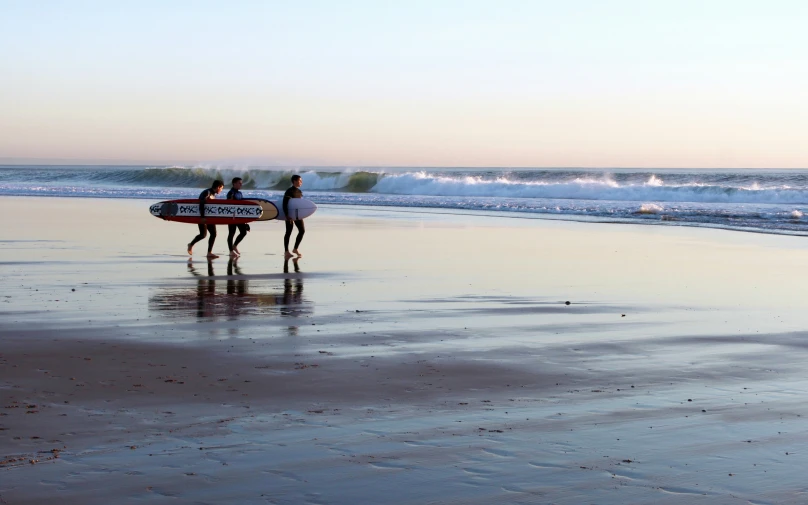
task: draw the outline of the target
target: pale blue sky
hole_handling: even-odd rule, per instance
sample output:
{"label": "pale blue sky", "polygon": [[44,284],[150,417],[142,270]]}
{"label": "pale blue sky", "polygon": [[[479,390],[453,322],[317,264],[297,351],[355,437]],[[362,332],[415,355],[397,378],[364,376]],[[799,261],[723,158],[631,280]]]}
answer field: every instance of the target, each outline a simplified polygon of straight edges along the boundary
{"label": "pale blue sky", "polygon": [[354,165],[754,167],[808,167],[808,57],[808,2],[794,1],[417,1],[264,2],[160,1],[0,1],[0,157],[189,161],[248,159],[267,162]]}

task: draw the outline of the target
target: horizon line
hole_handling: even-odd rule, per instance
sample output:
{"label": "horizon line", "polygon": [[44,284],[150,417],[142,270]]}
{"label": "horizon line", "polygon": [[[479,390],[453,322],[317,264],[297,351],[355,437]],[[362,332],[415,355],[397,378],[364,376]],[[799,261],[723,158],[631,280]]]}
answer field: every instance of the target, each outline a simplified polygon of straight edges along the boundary
{"label": "horizon line", "polygon": [[[636,170],[640,169],[653,170],[808,170],[808,167],[748,167],[732,166],[710,167],[656,166],[549,166],[527,165],[510,166],[482,165],[397,165],[389,164],[381,165],[327,164],[277,163],[273,164],[245,163],[246,168],[327,168],[396,169],[406,168],[417,169],[507,169],[524,170],[528,169],[541,170]],[[207,168],[198,165],[223,165],[222,168],[226,168],[227,162],[150,161],[138,160],[101,159],[85,160],[52,158],[14,157],[0,158],[0,167],[15,166],[56,166],[71,167],[94,166],[129,167],[182,168]],[[240,162],[231,162],[236,165]]]}

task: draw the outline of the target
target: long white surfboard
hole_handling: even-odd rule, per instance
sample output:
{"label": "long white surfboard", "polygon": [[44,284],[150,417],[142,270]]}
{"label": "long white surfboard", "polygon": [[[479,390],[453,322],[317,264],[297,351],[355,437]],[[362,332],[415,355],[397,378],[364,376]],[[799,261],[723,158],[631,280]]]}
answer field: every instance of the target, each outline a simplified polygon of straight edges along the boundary
{"label": "long white surfboard", "polygon": [[[304,219],[312,215],[317,209],[317,207],[315,203],[309,200],[302,198],[293,198],[288,201],[288,206],[290,217],[297,220],[300,219]],[[281,200],[275,203],[275,204],[278,209],[278,215],[276,219],[285,221],[286,217],[283,210],[283,200]]]}
{"label": "long white surfboard", "polygon": [[[242,224],[260,219],[263,213],[263,207],[257,202],[242,200],[214,200],[208,201],[205,205],[205,222],[212,225],[221,224]],[[156,217],[170,221],[189,223],[199,223],[203,220],[200,215],[198,199],[180,199],[155,203],[150,206],[150,213]]]}

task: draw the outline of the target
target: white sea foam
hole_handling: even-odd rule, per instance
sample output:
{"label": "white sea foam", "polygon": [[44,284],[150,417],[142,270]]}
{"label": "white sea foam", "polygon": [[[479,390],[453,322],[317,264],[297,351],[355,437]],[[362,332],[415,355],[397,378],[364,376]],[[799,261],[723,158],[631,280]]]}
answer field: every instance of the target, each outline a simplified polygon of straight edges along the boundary
{"label": "white sea foam", "polygon": [[725,203],[766,203],[781,204],[808,203],[808,189],[763,188],[756,183],[747,187],[731,187],[705,183],[665,184],[661,178],[651,177],[646,183],[619,183],[607,176],[577,178],[570,180],[560,180],[524,181],[504,178],[486,179],[479,176],[468,176],[458,177],[430,174],[421,171],[401,174],[389,174],[381,178],[371,190],[376,193],[402,195],[504,197],[521,198],[581,199],[592,200],[684,202]]}
{"label": "white sea foam", "polygon": [[657,175],[656,174],[652,174],[649,179],[646,183],[646,185],[651,186],[655,186],[659,187],[664,185],[664,183],[661,178],[657,177]]}
{"label": "white sea foam", "polygon": [[657,214],[663,211],[663,207],[656,204],[650,203],[645,203],[640,206],[638,213],[643,214]]}

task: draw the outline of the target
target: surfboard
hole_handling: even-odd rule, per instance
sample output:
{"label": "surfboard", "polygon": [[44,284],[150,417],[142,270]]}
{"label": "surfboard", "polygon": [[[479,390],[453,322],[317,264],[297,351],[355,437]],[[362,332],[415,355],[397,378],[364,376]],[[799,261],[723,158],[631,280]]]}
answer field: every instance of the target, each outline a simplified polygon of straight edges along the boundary
{"label": "surfboard", "polygon": [[[309,200],[302,198],[291,198],[288,203],[288,207],[290,215],[293,219],[304,219],[312,215],[317,209],[317,207],[315,203]],[[276,219],[285,221],[286,217],[283,210],[282,199],[281,201],[274,203],[278,210],[278,215]]]}
{"label": "surfboard", "polygon": [[[243,224],[260,219],[263,213],[263,208],[259,203],[249,200],[212,200],[205,204],[205,223],[214,225],[223,224]],[[150,213],[154,216],[165,220],[185,223],[200,224],[202,218],[199,213],[199,199],[179,199],[155,203],[150,206]]]}
{"label": "surfboard", "polygon": [[276,207],[276,204],[271,201],[264,199],[252,198],[248,200],[258,203],[262,208],[263,212],[261,216],[257,221],[275,220],[279,213],[278,207]]}

